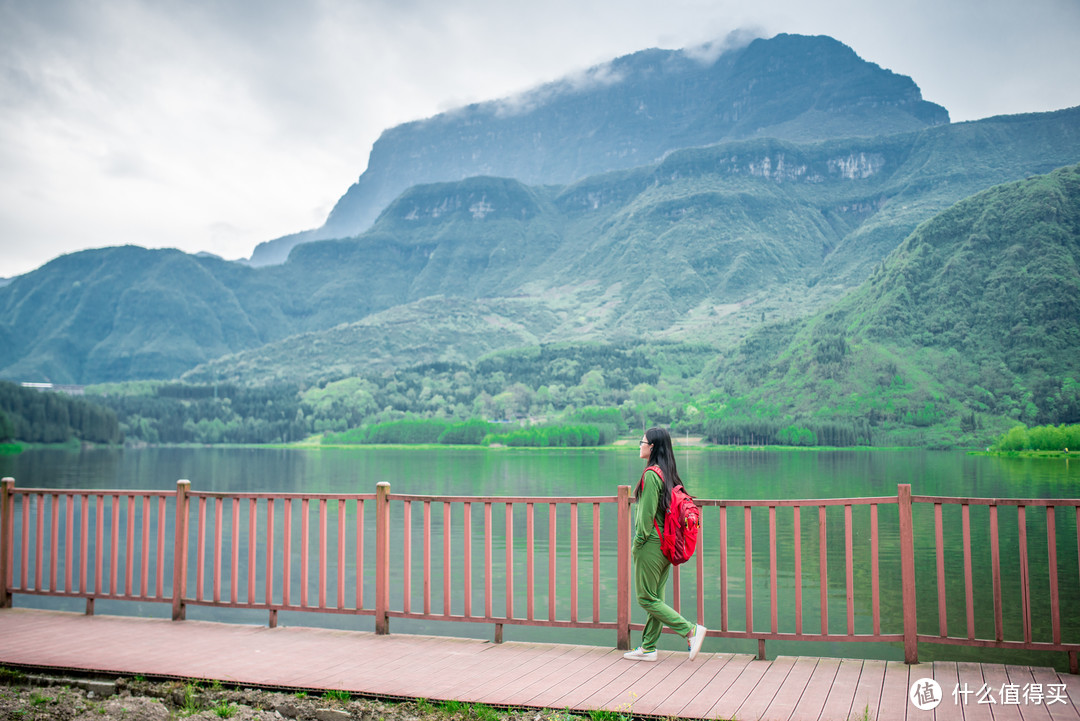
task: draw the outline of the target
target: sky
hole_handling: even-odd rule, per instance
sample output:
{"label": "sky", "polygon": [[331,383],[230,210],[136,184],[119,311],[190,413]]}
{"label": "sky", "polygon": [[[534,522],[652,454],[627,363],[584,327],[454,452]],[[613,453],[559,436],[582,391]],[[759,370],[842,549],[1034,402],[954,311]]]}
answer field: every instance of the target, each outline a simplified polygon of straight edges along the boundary
{"label": "sky", "polygon": [[643,48],[697,48],[736,34],[769,37],[781,32],[831,36],[850,46],[864,59],[916,80],[925,99],[945,106],[955,123],[1002,114],[1048,111],[1080,105],[1080,0],[578,0],[258,0],[0,0],[0,279],[26,273],[60,255],[90,248],[129,244],[213,253],[228,259],[249,258],[257,243],[321,225],[336,201],[363,172],[373,143],[384,129],[477,101],[504,98]]}

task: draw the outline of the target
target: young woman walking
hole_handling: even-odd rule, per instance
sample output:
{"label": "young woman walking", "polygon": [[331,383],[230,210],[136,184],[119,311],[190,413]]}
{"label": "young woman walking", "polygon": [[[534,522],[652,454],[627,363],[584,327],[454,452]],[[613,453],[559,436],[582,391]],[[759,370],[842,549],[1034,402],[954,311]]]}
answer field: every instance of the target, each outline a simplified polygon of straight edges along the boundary
{"label": "young woman walking", "polygon": [[656,645],[665,624],[687,639],[690,660],[694,660],[700,650],[706,634],[706,627],[689,622],[664,601],[664,593],[671,565],[661,551],[661,536],[657,526],[662,530],[672,488],[683,483],[678,474],[670,436],[664,428],[650,428],[640,442],[640,457],[647,460],[647,467],[656,466],[661,470],[659,475],[653,470],[647,469],[635,493],[637,504],[632,552],[635,584],[638,602],[648,615],[643,632],[641,646],[624,654],[625,658],[640,661],[657,661]]}

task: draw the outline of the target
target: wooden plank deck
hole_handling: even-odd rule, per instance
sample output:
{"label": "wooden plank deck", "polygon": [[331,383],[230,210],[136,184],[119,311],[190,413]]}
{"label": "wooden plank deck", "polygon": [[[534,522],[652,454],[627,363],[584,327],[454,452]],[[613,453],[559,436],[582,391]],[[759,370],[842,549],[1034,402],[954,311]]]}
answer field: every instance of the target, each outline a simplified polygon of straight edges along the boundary
{"label": "wooden plank deck", "polygon": [[[208,679],[241,685],[319,690],[339,689],[372,696],[462,701],[500,706],[619,711],[637,716],[838,721],[849,719],[973,721],[979,719],[1040,719],[1080,721],[1080,678],[1049,669],[986,664],[940,662],[916,665],[871,660],[788,657],[763,662],[744,654],[704,653],[693,663],[686,654],[661,651],[658,663],[627,662],[615,649],[591,646],[513,642],[497,644],[481,640],[294,627],[273,628],[208,622],[101,616],[14,608],[0,610],[0,664],[116,674]],[[907,699],[912,682],[929,677],[941,683],[943,700],[935,711],[921,711]],[[988,684],[997,703],[979,705],[974,692],[963,705],[953,702],[952,690],[964,682],[973,692]],[[1002,684],[1043,692],[1043,702],[1002,703]],[[1057,685],[1059,701],[1049,702],[1050,684]]]}

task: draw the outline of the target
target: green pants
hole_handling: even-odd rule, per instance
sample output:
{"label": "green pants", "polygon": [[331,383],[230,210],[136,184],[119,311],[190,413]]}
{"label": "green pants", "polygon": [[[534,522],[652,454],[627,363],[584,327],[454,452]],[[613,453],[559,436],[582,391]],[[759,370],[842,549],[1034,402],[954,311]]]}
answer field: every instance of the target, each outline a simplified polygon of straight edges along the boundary
{"label": "green pants", "polygon": [[695,629],[695,624],[690,623],[664,601],[664,593],[671,566],[670,562],[662,555],[660,539],[653,536],[633,552],[634,570],[634,579],[638,602],[648,615],[643,632],[641,648],[646,651],[655,650],[664,625],[668,626],[683,637],[687,637]]}

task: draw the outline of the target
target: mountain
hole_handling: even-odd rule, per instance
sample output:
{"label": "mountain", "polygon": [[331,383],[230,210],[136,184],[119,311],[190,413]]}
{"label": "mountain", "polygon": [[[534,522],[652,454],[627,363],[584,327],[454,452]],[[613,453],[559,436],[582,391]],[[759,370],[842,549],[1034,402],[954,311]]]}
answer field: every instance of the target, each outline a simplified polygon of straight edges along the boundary
{"label": "mountain", "polygon": [[[185,376],[192,381],[224,380],[265,383],[284,376],[310,383],[333,376],[328,369],[347,375],[394,366],[402,357],[414,362],[461,362],[475,352],[509,347],[504,329],[512,326],[524,345],[572,340],[629,342],[645,333],[675,341],[704,341],[731,348],[765,320],[803,317],[832,302],[866,278],[919,223],[993,183],[1055,168],[1064,157],[1080,161],[1080,108],[1035,116],[999,118],[878,139],[856,139],[803,145],[772,140],[753,140],[681,151],[652,166],[592,177],[570,186],[529,187],[508,179],[483,178],[413,187],[388,207],[371,230],[355,239],[315,242],[299,247],[281,270],[334,266],[343,270],[362,260],[364,277],[380,279],[367,298],[375,306],[384,278],[394,278],[395,293],[385,301],[392,311],[212,361]],[[454,343],[422,343],[423,334],[442,339],[452,328]],[[346,299],[328,304],[343,322]],[[981,142],[986,136],[998,140],[992,153]],[[390,317],[411,319],[395,326]]]}
{"label": "mountain", "polygon": [[[903,151],[903,165],[888,175],[891,187],[888,207],[847,236],[823,263],[822,276],[860,282],[872,270],[872,266],[895,248],[897,240],[892,227],[895,222],[920,222],[967,196],[1001,183],[1047,172],[1078,161],[1076,150],[1080,145],[1080,107],[1055,112],[1000,116],[931,129],[919,134],[916,142],[908,148],[902,136],[897,138]],[[885,153],[878,159],[888,161]]]}
{"label": "mountain", "polygon": [[984,415],[1003,423],[1019,421],[1032,424],[1080,422],[1080,214],[1080,165],[1072,165],[1044,175],[994,187],[960,202],[919,226],[857,289],[833,305],[802,322],[765,328],[752,334],[716,378],[748,408],[791,419],[869,420],[873,425],[926,427],[945,423],[954,436],[972,429]]}
{"label": "mountain", "polygon": [[623,57],[513,98],[476,104],[389,129],[374,144],[365,172],[336,204],[323,227],[259,244],[250,259],[253,266],[284,262],[293,246],[319,239],[352,237],[366,230],[390,202],[411,186],[483,176],[512,177],[528,185],[567,184],[593,175],[655,163],[674,150],[738,139],[770,137],[803,143],[830,138],[893,134],[949,123],[946,109],[923,100],[914,81],[861,59],[850,48],[829,37],[779,35],[770,39],[758,39],[718,54],[697,50],[647,50]]}
{"label": "mountain", "polygon": [[5,368],[4,376],[16,380],[46,380],[62,384],[97,378],[165,377],[178,374],[200,360],[240,347],[251,347],[261,337],[254,323],[272,323],[272,317],[254,320],[259,314],[240,307],[228,285],[228,276],[243,269],[218,261],[223,277],[215,277],[206,267],[214,264],[175,250],[153,251],[128,246],[76,253],[59,257],[31,273],[18,277],[2,289],[0,337],[0,365]]}
{"label": "mountain", "polygon": [[[672,152],[660,163],[593,176],[569,185],[530,186],[514,179],[486,177],[412,187],[389,205],[370,230],[355,238],[313,242],[298,246],[285,264],[259,268],[167,250],[153,251],[132,247],[99,249],[63,256],[0,288],[0,377],[16,380],[85,383],[142,378],[173,378],[213,360],[190,377],[263,382],[284,378],[310,383],[389,363],[459,360],[513,345],[573,340],[624,341],[642,334],[732,347],[765,321],[805,317],[861,283],[916,226],[958,201],[993,185],[1080,161],[1080,108],[1051,113],[1002,117],[887,136],[802,143],[761,138]],[[314,344],[322,348],[318,364],[307,359]]]}

